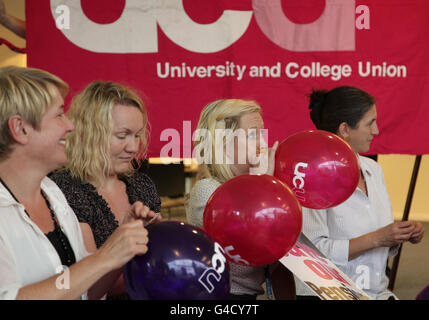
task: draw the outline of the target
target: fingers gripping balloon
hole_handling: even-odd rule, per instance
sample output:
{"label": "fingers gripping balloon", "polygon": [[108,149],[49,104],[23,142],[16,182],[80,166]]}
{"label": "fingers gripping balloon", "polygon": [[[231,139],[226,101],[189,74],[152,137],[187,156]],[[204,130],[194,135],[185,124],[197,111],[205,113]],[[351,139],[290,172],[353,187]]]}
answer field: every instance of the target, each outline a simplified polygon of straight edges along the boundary
{"label": "fingers gripping balloon", "polygon": [[127,291],[132,299],[178,300],[176,299],[193,300],[226,299],[230,290],[229,267],[224,255],[222,247],[218,244],[205,232],[201,229],[179,221],[166,221],[147,226],[149,233],[148,253],[134,257],[124,268],[124,277]]}
{"label": "fingers gripping balloon", "polygon": [[232,262],[244,265],[254,266],[271,264],[284,256],[295,243],[301,231],[302,221],[301,206],[289,188],[279,180],[269,175],[240,175],[227,181],[218,188],[209,199],[205,208],[203,220],[205,230],[224,248],[228,259]]}
{"label": "fingers gripping balloon", "polygon": [[356,188],[359,181],[359,176],[360,172],[358,160],[356,155],[349,145],[339,137],[329,132],[318,130],[310,130],[301,132],[293,135],[281,142],[277,150],[274,176],[281,180],[291,188],[302,205],[309,208],[318,209],[333,207],[343,202],[349,198]]}

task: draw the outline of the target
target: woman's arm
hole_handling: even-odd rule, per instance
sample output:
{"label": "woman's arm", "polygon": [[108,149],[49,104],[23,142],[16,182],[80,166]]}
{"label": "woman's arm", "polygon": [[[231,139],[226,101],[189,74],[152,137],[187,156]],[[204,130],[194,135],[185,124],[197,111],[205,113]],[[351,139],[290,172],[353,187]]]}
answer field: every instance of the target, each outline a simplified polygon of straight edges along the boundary
{"label": "woman's arm", "polygon": [[401,222],[396,222],[388,225],[373,232],[364,235],[354,239],[351,239],[349,245],[349,261],[359,256],[369,250],[380,247],[393,247],[404,242],[409,240],[415,228],[415,223],[408,221],[403,221]]}
{"label": "woman's arm", "polygon": [[[103,296],[116,280],[120,273],[121,267],[136,255],[146,253],[148,240],[147,231],[143,226],[143,221],[139,220],[135,220],[120,226],[105,243],[101,248],[91,255],[74,264],[62,274],[51,277],[47,279],[21,288],[18,292],[17,299],[41,299],[45,300],[76,299],[80,297],[84,292],[88,291],[88,296],[93,299],[97,299]],[[62,287],[58,285],[61,279],[64,279],[63,283],[70,285]]]}
{"label": "woman's arm", "polygon": [[[99,256],[92,255],[85,258],[72,266],[61,274],[54,276],[42,281],[23,287],[18,291],[17,300],[31,300],[35,299],[42,300],[72,300],[77,299],[85,292],[100,278],[109,271],[108,264],[101,261]],[[61,281],[63,281],[63,285],[60,286]]]}
{"label": "woman's arm", "polygon": [[22,20],[12,16],[7,13],[5,8],[4,1],[0,0],[0,24],[1,24],[19,36],[23,38],[26,38],[26,25],[25,21]]}
{"label": "woman's arm", "polygon": [[331,231],[328,225],[328,217],[331,212],[326,209],[317,210],[305,208],[303,207],[302,213],[303,215],[303,220],[302,233],[307,236],[318,249],[335,264],[339,265],[343,265],[347,264],[349,255],[349,240],[345,239],[333,239],[331,235]]}

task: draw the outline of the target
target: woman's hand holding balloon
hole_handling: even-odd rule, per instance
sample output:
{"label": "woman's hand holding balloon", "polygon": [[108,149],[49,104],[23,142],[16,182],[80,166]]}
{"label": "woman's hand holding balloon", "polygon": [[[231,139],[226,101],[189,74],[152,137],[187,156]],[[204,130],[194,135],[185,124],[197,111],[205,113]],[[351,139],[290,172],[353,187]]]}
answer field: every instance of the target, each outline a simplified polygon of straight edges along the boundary
{"label": "woman's hand holding balloon", "polygon": [[150,210],[150,208],[146,206],[140,201],[136,201],[131,205],[129,210],[127,214],[125,216],[123,222],[124,223],[139,219],[143,221],[145,227],[153,223],[159,222],[163,219],[162,218],[160,213],[156,213]]}
{"label": "woman's hand holding balloon", "polygon": [[97,250],[94,254],[105,263],[109,270],[113,270],[121,267],[136,255],[146,254],[148,247],[147,248],[148,241],[148,231],[144,226],[142,220],[135,220],[130,222],[124,223],[118,227],[112,235],[108,239],[99,250]]}

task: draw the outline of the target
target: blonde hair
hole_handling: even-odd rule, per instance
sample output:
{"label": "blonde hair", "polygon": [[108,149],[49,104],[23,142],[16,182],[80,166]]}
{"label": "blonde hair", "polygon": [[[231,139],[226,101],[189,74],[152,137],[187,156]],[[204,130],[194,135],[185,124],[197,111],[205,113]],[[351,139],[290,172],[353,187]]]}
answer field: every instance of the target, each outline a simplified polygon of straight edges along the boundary
{"label": "blonde hair", "polygon": [[11,116],[19,114],[22,118],[33,126],[37,131],[40,127],[42,117],[51,105],[56,94],[55,87],[56,87],[64,99],[70,89],[65,82],[56,76],[48,72],[39,69],[11,66],[0,68],[0,160],[6,159],[12,151],[12,147],[13,139],[10,133],[8,123]]}
{"label": "blonde hair", "polygon": [[[148,119],[145,107],[139,96],[131,89],[119,83],[95,81],[88,85],[81,93],[74,97],[67,115],[75,126],[75,130],[67,136],[66,151],[68,162],[65,169],[69,170],[72,176],[86,182],[90,182],[99,187],[105,179],[110,173],[112,169],[110,154],[110,139],[113,127],[112,112],[115,105],[119,105],[132,106],[137,108],[142,112],[143,118],[143,133],[141,137],[140,149],[136,157],[140,158],[143,157],[146,151],[148,138]],[[134,169],[130,163],[128,175],[132,173]]]}
{"label": "blonde hair", "polygon": [[[198,169],[197,180],[208,178],[214,179],[222,183],[234,177],[229,164],[225,161],[217,164],[215,151],[222,147],[224,156],[226,153],[226,139],[224,135],[220,140],[214,131],[218,129],[230,130],[234,133],[238,128],[239,119],[243,114],[255,112],[261,113],[261,107],[254,101],[249,101],[237,99],[221,99],[210,103],[202,110],[198,124],[197,129],[207,130],[207,133],[210,137],[209,155],[208,163],[204,162],[200,164]],[[198,140],[194,142],[194,148],[197,148],[199,144],[207,141]]]}

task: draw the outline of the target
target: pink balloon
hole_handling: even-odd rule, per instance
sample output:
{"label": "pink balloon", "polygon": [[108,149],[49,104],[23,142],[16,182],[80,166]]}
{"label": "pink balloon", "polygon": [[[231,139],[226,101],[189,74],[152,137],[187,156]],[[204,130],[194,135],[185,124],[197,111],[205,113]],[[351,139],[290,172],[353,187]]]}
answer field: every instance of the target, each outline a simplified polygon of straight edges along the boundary
{"label": "pink balloon", "polygon": [[228,260],[235,263],[251,266],[259,266],[273,263],[285,255],[298,239],[302,226],[302,219],[301,206],[291,190],[283,183],[274,177],[267,175],[240,175],[227,181],[218,188],[209,199],[206,206],[203,219],[205,231],[213,237],[224,249]]}
{"label": "pink balloon", "polygon": [[311,130],[297,133],[289,137],[279,144],[276,154],[276,159],[274,176],[281,180],[290,187],[295,194],[301,205],[309,208],[318,209],[329,208],[338,205],[348,199],[357,187],[359,181],[360,171],[358,160],[356,154],[346,142],[334,134],[326,131],[318,130]]}

